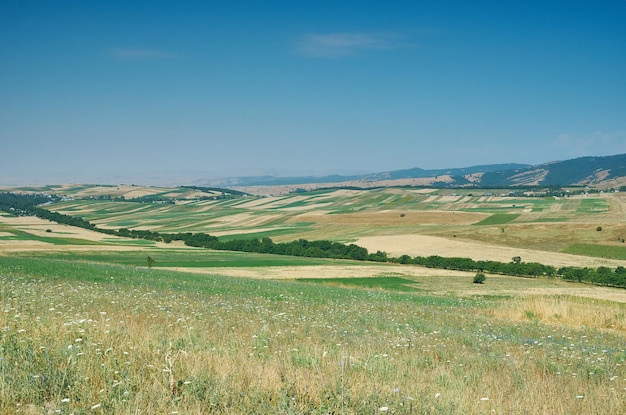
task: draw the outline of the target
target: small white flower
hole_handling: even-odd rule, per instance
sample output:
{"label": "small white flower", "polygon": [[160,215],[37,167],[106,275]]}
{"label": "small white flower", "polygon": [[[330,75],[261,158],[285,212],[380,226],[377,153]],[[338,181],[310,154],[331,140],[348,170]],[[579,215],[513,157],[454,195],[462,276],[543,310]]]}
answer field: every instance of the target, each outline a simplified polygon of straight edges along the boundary
{"label": "small white flower", "polygon": [[442,394],[440,393],[436,393],[435,395],[435,399],[436,399]]}
{"label": "small white flower", "polygon": [[385,406],[381,407],[379,409],[380,412],[384,412],[388,411],[389,408]]}
{"label": "small white flower", "polygon": [[65,398],[61,400],[61,403],[66,403],[70,402],[70,399],[69,398]]}
{"label": "small white flower", "polygon": [[482,397],[484,398],[480,398],[480,401],[487,401],[490,399],[487,397]]}

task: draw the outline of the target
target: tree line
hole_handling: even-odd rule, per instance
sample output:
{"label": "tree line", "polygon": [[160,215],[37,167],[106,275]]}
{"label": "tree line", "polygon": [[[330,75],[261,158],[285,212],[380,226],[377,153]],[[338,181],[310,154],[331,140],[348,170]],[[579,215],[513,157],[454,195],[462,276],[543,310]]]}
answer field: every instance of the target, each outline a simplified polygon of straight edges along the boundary
{"label": "tree line", "polygon": [[369,253],[367,249],[354,244],[345,244],[328,240],[310,241],[303,239],[289,242],[277,243],[268,238],[253,238],[222,241],[217,237],[204,233],[160,233],[155,231],[121,228],[116,230],[100,228],[85,219],[43,209],[38,205],[58,200],[51,196],[26,195],[10,193],[0,193],[0,209],[11,214],[35,216],[55,222],[87,229],[115,236],[169,243],[173,241],[183,241],[184,245],[210,249],[317,258],[348,259],[362,261],[387,262],[419,265],[424,267],[527,277],[557,277],[565,280],[617,287],[626,288],[626,268],[619,266],[614,269],[603,267],[596,268],[564,267],[557,269],[552,266],[531,262],[522,262],[520,257],[514,257],[511,262],[486,261],[460,257],[422,256],[411,257],[407,255],[389,258],[385,252]]}

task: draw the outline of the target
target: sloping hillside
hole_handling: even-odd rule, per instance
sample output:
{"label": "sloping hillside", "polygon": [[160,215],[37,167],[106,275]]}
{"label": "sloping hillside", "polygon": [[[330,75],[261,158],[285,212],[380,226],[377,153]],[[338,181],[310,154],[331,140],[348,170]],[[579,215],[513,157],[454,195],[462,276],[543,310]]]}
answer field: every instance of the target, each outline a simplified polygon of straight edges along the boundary
{"label": "sloping hillside", "polygon": [[419,168],[407,169],[353,176],[291,177],[278,177],[268,176],[231,178],[206,182],[212,185],[231,186],[242,188],[254,186],[291,186],[292,191],[300,187],[304,188],[352,186],[359,187],[392,186],[479,187],[544,186],[595,186],[601,188],[620,187],[626,183],[626,154],[598,157],[591,156],[562,161],[555,161],[533,166],[524,164],[498,164],[456,168],[427,170]]}
{"label": "sloping hillside", "polygon": [[564,161],[552,162],[536,166],[531,166],[519,169],[483,173],[479,183],[483,186],[507,186],[530,185],[545,185],[549,186],[556,185],[562,186],[573,185],[597,185],[603,182],[626,176],[626,154],[602,157],[583,157]]}

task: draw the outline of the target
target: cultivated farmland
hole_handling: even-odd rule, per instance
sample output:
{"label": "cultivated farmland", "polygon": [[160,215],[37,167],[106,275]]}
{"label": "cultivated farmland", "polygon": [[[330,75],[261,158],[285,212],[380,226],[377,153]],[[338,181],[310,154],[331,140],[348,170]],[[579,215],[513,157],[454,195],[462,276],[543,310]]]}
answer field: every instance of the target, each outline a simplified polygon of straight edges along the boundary
{"label": "cultivated farmland", "polygon": [[[217,200],[181,200],[173,204],[146,204],[93,200],[73,200],[50,206],[52,210],[71,215],[78,215],[104,228],[146,229],[161,232],[203,232],[226,239],[269,237],[278,242],[300,239],[337,241],[344,243],[357,243],[373,251],[380,250],[391,254],[459,256],[480,259],[508,260],[519,254],[524,260],[554,265],[615,266],[626,257],[626,245],[622,241],[626,236],[626,193],[607,193],[556,198],[550,197],[499,196],[491,192],[466,192],[430,189],[391,189],[370,190],[332,190],[268,197],[247,197]],[[595,247],[586,251],[581,245]],[[581,257],[581,253],[596,259]]]}

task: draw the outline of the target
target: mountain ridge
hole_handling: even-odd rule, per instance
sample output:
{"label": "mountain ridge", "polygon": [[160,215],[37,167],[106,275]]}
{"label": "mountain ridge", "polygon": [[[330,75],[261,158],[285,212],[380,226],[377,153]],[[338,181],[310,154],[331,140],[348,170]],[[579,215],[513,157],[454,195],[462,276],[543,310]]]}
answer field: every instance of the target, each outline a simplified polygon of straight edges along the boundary
{"label": "mountain ridge", "polygon": [[267,186],[290,186],[320,184],[335,185],[347,184],[357,186],[361,183],[371,185],[380,182],[409,181],[405,184],[445,187],[505,187],[528,186],[593,186],[626,184],[626,153],[608,156],[588,156],[559,161],[552,161],[536,165],[509,163],[480,165],[458,168],[432,169],[413,168],[358,175],[300,176],[283,177],[269,176],[250,176],[226,178],[217,180],[197,181],[206,185],[234,187]]}

